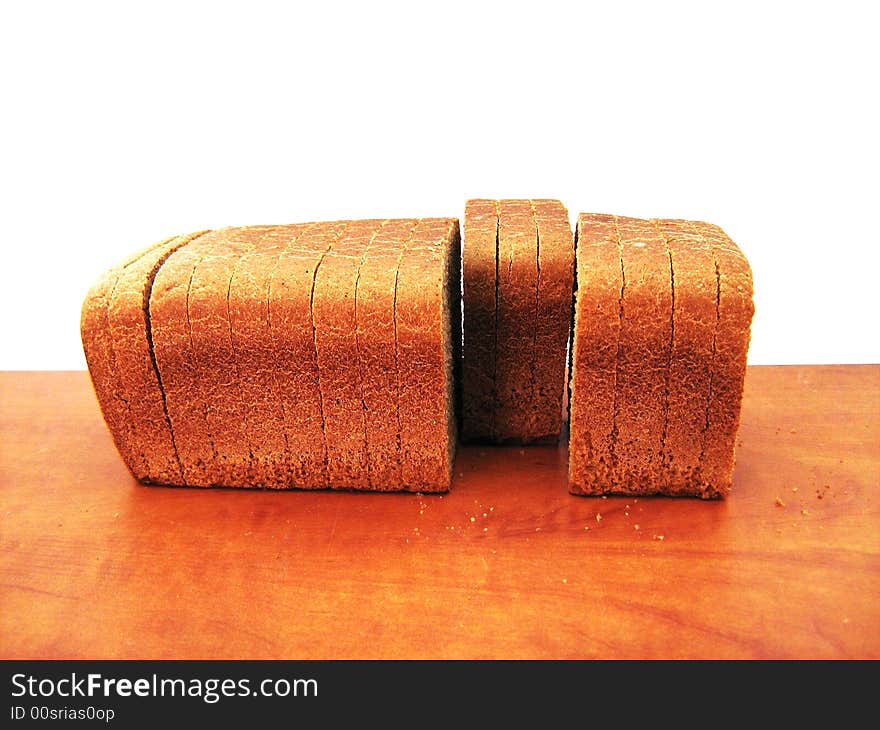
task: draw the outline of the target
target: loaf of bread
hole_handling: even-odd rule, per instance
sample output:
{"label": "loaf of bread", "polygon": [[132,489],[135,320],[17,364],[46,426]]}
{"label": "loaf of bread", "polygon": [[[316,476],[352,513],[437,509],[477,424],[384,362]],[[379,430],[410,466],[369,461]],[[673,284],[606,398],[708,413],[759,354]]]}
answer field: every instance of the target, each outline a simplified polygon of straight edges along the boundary
{"label": "loaf of bread", "polygon": [[462,434],[465,441],[499,443],[531,443],[556,442],[562,423],[562,400],[565,387],[566,348],[571,324],[574,248],[568,213],[558,200],[489,200],[468,200],[465,213],[463,267],[464,323]]}
{"label": "loaf of bread", "polygon": [[349,221],[231,228],[169,239],[111,269],[91,288],[81,312],[83,344],[98,401],[120,454],[134,477],[149,483],[196,486],[442,491],[449,489],[456,437],[455,367],[460,355],[459,234],[455,219]]}
{"label": "loaf of bread", "polygon": [[751,270],[743,254],[718,227],[704,223],[675,220],[645,220],[594,214],[581,214],[577,230],[577,285],[572,352],[569,463],[570,490],[577,494],[657,494],[722,497],[731,489],[736,438],[753,310]]}

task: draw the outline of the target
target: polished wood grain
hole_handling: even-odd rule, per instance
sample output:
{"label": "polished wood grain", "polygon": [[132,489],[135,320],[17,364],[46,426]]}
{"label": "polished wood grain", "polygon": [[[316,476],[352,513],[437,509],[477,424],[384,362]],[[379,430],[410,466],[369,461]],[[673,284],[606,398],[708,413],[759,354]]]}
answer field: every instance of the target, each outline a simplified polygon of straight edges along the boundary
{"label": "polished wood grain", "polygon": [[114,658],[645,657],[880,657],[880,366],[752,367],[748,373],[734,491],[727,501],[572,497],[565,490],[566,451],[550,447],[461,449],[452,493],[442,496],[176,489],[140,486],[128,476],[104,425],[85,372],[0,373],[0,657]]}

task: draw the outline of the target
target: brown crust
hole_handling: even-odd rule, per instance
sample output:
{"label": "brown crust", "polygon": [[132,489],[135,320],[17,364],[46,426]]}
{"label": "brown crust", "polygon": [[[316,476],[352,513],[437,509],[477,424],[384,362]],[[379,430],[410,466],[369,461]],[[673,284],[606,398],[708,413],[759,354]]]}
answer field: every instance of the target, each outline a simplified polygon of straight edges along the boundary
{"label": "brown crust", "polygon": [[197,233],[177,238],[172,243],[148,252],[121,272],[108,303],[108,320],[121,386],[129,401],[129,415],[133,429],[133,444],[143,456],[147,471],[145,478],[154,482],[172,484],[180,483],[183,477],[179,458],[166,408],[165,395],[155,363],[149,309],[149,300],[156,275],[168,258],[176,251],[201,235]]}
{"label": "brown crust", "polygon": [[109,302],[120,275],[125,268],[152,251],[174,244],[178,237],[172,237],[152,245],[126,259],[100,276],[90,289],[84,301],[81,312],[81,337],[84,351],[97,400],[114,442],[127,467],[133,476],[138,479],[146,478],[148,471],[144,456],[134,442],[134,425],[129,414],[130,399],[122,387],[120,380],[108,315]]}

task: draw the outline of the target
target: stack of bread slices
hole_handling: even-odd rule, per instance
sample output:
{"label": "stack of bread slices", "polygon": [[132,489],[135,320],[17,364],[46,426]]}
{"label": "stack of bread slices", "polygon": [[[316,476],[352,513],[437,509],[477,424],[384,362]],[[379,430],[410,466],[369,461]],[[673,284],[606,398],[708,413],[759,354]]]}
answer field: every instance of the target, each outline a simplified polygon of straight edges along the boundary
{"label": "stack of bread slices", "polygon": [[83,307],[81,334],[97,397],[117,446],[131,473],[141,481],[171,485],[441,491],[449,489],[455,444],[455,364],[460,357],[459,230],[455,218],[344,221],[230,228],[170,239],[108,271],[91,289]]}
{"label": "stack of bread slices", "polygon": [[722,497],[730,491],[753,304],[751,272],[742,253],[718,226],[690,221],[581,214],[574,237],[565,206],[550,199],[475,199],[466,203],[462,250],[458,220],[451,218],[353,220],[228,228],[167,239],[111,268],[92,287],[82,308],[82,339],[95,391],[113,439],[131,473],[143,482],[167,485],[437,492],[449,490],[457,440],[495,444],[554,444],[564,435],[568,404],[569,491],[576,494],[657,494]]}

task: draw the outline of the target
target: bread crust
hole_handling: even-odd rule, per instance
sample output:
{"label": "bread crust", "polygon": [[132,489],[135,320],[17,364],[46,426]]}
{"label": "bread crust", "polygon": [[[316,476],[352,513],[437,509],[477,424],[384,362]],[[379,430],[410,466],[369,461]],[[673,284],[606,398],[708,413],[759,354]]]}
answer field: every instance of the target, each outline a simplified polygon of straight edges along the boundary
{"label": "bread crust", "polygon": [[81,336],[84,352],[98,403],[113,440],[128,470],[136,479],[145,479],[149,472],[145,456],[137,445],[134,431],[135,425],[130,416],[130,398],[121,383],[108,312],[110,301],[120,276],[126,268],[154,250],[175,246],[178,237],[171,237],[151,245],[115,265],[99,277],[91,287],[85,298],[81,311]]}
{"label": "bread crust", "polygon": [[147,474],[144,478],[157,483],[179,483],[182,479],[182,470],[167,412],[164,393],[159,372],[156,368],[149,310],[149,300],[156,275],[168,258],[176,251],[201,235],[197,233],[177,238],[172,244],[152,250],[128,266],[120,273],[108,304],[108,320],[122,389],[127,395],[135,445],[144,458]]}

